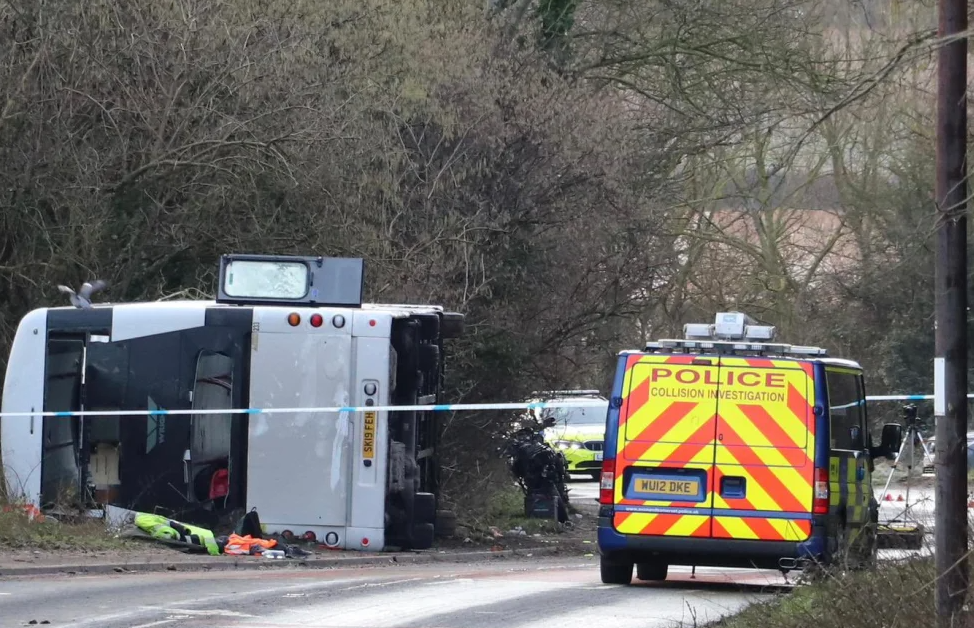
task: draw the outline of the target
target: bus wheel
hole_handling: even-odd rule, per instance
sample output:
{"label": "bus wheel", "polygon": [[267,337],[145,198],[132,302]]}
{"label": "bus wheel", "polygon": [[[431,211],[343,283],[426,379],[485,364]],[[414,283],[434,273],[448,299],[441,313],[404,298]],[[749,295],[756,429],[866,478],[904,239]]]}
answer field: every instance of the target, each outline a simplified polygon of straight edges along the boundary
{"label": "bus wheel", "polygon": [[442,538],[448,538],[452,537],[456,534],[457,524],[456,514],[448,510],[437,510],[434,525],[435,535]]}
{"label": "bus wheel", "polygon": [[600,571],[601,581],[605,584],[627,585],[631,583],[634,563],[630,562],[610,562],[604,557],[600,557]]}
{"label": "bus wheel", "polygon": [[417,523],[434,523],[436,516],[436,499],[433,493],[417,492],[414,497],[414,521]]}
{"label": "bus wheel", "polygon": [[413,535],[412,549],[421,550],[430,549],[434,543],[435,532],[433,523],[421,523],[413,526]]}

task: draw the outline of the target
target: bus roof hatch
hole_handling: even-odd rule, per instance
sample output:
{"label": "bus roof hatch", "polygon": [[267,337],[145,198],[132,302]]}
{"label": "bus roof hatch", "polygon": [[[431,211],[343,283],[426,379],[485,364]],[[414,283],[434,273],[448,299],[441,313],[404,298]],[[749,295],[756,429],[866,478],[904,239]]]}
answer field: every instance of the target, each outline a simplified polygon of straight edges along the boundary
{"label": "bus roof hatch", "polygon": [[216,302],[220,303],[248,305],[268,305],[361,307],[364,289],[364,260],[360,258],[331,258],[316,256],[297,256],[234,254],[221,255]]}

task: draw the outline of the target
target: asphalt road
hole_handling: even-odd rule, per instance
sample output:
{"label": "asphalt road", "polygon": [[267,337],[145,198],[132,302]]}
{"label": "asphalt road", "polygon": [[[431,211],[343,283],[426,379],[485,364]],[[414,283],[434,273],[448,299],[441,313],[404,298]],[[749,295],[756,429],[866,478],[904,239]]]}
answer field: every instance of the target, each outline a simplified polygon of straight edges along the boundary
{"label": "asphalt road", "polygon": [[572,559],[494,559],[475,564],[437,564],[320,570],[129,574],[105,576],[67,576],[0,581],[0,626],[46,625],[91,628],[277,628],[301,626],[323,628],[548,628],[587,628],[594,625],[641,628],[700,625],[783,590],[783,578],[775,572],[699,569],[694,580],[688,570],[674,568],[667,582],[620,587],[601,584],[595,557]]}
{"label": "asphalt road", "polygon": [[598,482],[593,481],[585,476],[574,476],[568,485],[569,489],[569,500],[572,502],[585,502],[594,503],[598,501],[599,495],[599,486]]}
{"label": "asphalt road", "polygon": [[[286,570],[201,573],[181,572],[24,578],[0,581],[0,628],[41,625],[87,628],[279,628],[299,626],[325,628],[489,628],[498,624],[510,628],[582,628],[609,623],[614,628],[647,628],[701,625],[790,588],[778,572],[700,568],[692,578],[688,568],[672,568],[666,583],[635,583],[630,588],[600,584],[597,558],[593,557],[496,559],[473,564],[444,563],[322,570]],[[573,502],[597,500],[597,483],[577,480],[571,484]],[[910,499],[921,512],[929,508],[929,495],[919,492]],[[893,516],[907,504],[891,503],[883,506]]]}

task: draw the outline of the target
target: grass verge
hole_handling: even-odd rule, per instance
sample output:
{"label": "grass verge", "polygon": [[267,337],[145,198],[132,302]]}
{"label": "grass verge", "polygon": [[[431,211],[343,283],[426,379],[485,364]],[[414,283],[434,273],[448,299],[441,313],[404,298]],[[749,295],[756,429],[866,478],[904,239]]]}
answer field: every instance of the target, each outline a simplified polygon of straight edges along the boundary
{"label": "grass verge", "polygon": [[[881,563],[877,570],[831,575],[821,581],[798,588],[791,593],[749,607],[735,615],[711,624],[711,628],[806,628],[812,626],[816,628],[915,628],[934,625],[934,566],[931,558],[914,558],[901,561]],[[956,625],[960,628],[974,626],[974,613],[967,612]]]}
{"label": "grass verge", "polygon": [[492,529],[505,534],[513,530],[523,530],[526,535],[541,534],[545,535],[561,533],[565,529],[555,520],[524,517],[524,495],[519,489],[513,486],[494,487],[494,489],[481,508],[463,513],[462,527],[476,534],[490,534]]}
{"label": "grass verge", "polygon": [[495,548],[525,549],[556,546],[565,553],[586,554],[593,552],[596,535],[597,507],[588,503],[569,504],[569,524],[563,525],[554,520],[526,517],[524,513],[524,497],[521,491],[509,483],[492,485],[490,492],[484,491],[479,507],[459,511],[456,534],[447,539],[441,539],[441,547],[451,546],[458,543],[464,546],[475,545],[485,545]]}
{"label": "grass verge", "polygon": [[30,508],[22,504],[5,502],[0,504],[0,548],[16,549],[67,550],[80,550],[89,551],[115,549],[123,549],[136,546],[136,542],[116,537],[108,531],[103,521],[79,517],[75,520],[62,520],[41,516]]}
{"label": "grass verge", "polygon": [[489,523],[503,531],[521,529],[529,534],[540,533],[556,533],[564,530],[557,521],[549,519],[529,518],[524,515],[524,495],[519,489],[512,487],[505,490],[500,490],[494,494],[488,505],[485,515],[485,520],[493,523]]}

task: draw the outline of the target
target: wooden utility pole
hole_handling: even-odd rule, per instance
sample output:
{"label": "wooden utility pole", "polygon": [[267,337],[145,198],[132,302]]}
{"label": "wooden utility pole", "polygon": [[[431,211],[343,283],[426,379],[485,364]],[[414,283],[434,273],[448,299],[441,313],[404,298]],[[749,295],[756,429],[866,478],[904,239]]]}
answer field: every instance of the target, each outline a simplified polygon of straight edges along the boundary
{"label": "wooden utility pole", "polygon": [[936,138],[936,200],[937,204],[936,281],[936,353],[942,378],[942,396],[937,406],[935,562],[938,575],[935,592],[935,604],[938,627],[945,628],[955,627],[966,598],[969,574],[967,564],[967,388],[967,268],[966,169],[967,113],[966,97],[968,44],[965,33],[967,29],[967,0],[939,0],[938,32],[939,36]]}

